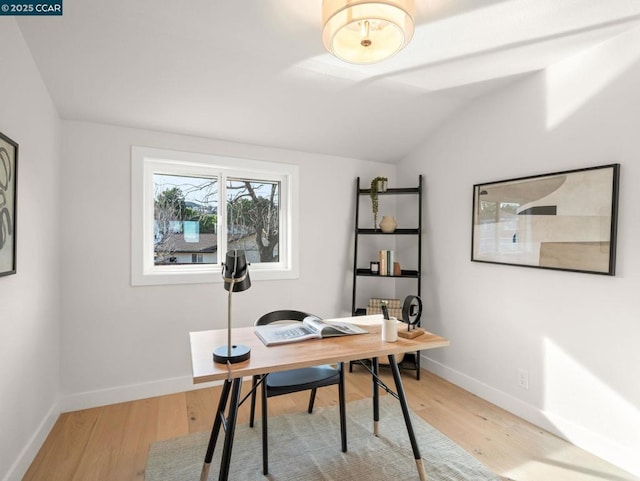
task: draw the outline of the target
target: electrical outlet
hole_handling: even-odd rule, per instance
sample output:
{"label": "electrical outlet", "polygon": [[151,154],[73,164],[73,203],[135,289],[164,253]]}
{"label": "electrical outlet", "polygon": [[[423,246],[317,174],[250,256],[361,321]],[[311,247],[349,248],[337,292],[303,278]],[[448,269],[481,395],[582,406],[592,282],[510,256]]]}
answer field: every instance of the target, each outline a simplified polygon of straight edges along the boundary
{"label": "electrical outlet", "polygon": [[529,372],[523,369],[518,369],[517,372],[517,382],[518,386],[524,389],[528,390],[529,388]]}

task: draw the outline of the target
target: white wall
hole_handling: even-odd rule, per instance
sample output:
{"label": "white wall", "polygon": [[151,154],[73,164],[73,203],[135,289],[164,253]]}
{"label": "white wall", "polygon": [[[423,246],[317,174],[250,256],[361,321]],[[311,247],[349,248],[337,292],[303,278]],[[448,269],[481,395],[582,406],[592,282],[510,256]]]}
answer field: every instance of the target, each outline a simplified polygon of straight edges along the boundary
{"label": "white wall", "polygon": [[0,131],[19,143],[17,221],[17,274],[0,278],[0,479],[7,481],[20,479],[56,418],[60,379],[59,372],[59,245],[58,241],[59,143],[59,122],[57,114],[14,19],[4,16],[0,21]]}
{"label": "white wall", "polygon": [[131,214],[131,146],[136,145],[215,154],[297,164],[300,168],[299,279],[284,281],[254,281],[250,290],[234,297],[234,326],[251,325],[260,314],[279,308],[295,308],[312,312],[325,317],[347,315],[350,311],[355,178],[359,175],[366,178],[393,173],[396,166],[348,159],[88,123],[64,121],[63,125],[61,190],[62,234],[62,381],[65,398],[62,409],[66,410],[192,388],[188,332],[226,326],[226,293],[219,284],[134,287],[130,286]]}
{"label": "white wall", "polygon": [[[429,352],[429,367],[460,385],[559,434],[636,474],[640,474],[640,389],[637,372],[640,363],[640,255],[639,246],[640,164],[640,31],[634,31],[531,76],[498,93],[479,100],[443,126],[400,164],[399,169],[409,180],[417,173],[426,173],[426,252],[424,285],[427,327],[451,339],[451,348]],[[617,269],[616,277],[476,263],[470,262],[472,184],[620,162],[621,168]],[[529,371],[529,390],[517,387],[517,368]],[[517,479],[517,465],[510,474]]]}

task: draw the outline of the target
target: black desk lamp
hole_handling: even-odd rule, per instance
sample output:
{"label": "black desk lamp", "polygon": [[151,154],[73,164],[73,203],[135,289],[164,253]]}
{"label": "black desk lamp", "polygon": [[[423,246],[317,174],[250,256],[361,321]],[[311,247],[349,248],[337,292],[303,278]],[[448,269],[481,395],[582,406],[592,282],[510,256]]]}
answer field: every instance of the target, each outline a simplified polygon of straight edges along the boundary
{"label": "black desk lamp", "polygon": [[222,265],[223,269],[222,274],[224,282],[224,287],[228,292],[228,340],[227,345],[220,346],[215,349],[213,353],[213,361],[219,363],[238,363],[250,359],[250,347],[242,345],[232,345],[231,340],[231,319],[232,305],[231,301],[233,292],[240,292],[249,289],[251,285],[245,253],[244,251],[233,250],[226,253],[226,261]]}

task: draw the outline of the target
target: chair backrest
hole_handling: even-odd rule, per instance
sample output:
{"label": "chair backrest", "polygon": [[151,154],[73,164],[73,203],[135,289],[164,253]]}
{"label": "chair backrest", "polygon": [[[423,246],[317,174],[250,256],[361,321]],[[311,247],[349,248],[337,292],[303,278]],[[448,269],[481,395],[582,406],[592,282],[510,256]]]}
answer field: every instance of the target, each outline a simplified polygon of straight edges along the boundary
{"label": "chair backrest", "polygon": [[283,321],[302,321],[306,317],[312,315],[305,312],[294,310],[276,310],[263,315],[255,322],[256,326],[262,325],[266,325],[274,322]]}

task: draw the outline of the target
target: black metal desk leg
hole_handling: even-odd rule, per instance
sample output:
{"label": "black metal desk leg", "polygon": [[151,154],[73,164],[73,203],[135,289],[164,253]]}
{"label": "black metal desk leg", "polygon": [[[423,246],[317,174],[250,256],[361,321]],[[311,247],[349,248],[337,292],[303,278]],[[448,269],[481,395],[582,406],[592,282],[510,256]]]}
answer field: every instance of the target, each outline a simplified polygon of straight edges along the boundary
{"label": "black metal desk leg", "polygon": [[227,424],[220,469],[220,473],[218,481],[227,481],[228,479],[230,462],[236,423],[237,419],[238,408],[240,400],[242,378],[237,378],[233,380],[233,387],[231,395],[231,401],[227,418]]}
{"label": "black metal desk leg", "polygon": [[341,442],[342,452],[347,452],[347,443],[346,420],[346,410],[345,405],[346,401],[345,397],[344,376],[345,375],[344,371],[345,367],[344,362],[340,362],[339,365],[340,376],[339,387],[339,405],[340,415],[341,437]]}
{"label": "black metal desk leg", "polygon": [[418,473],[421,481],[427,481],[426,473],[424,467],[418,445],[415,436],[412,425],[403,385],[395,355],[389,355],[388,357],[398,397],[402,410],[407,430],[410,440]]}
{"label": "black metal desk leg", "polygon": [[218,406],[216,412],[211,434],[201,473],[200,481],[206,481],[208,477],[211,462],[219,433],[229,396],[231,385],[231,380],[225,380],[219,400]]}
{"label": "black metal desk leg", "polygon": [[250,415],[250,421],[249,423],[250,427],[254,427],[255,410],[256,400],[256,392],[257,384],[259,377],[255,375],[253,376],[252,377],[252,388],[253,392],[251,396]]}
{"label": "black metal desk leg", "polygon": [[373,432],[375,436],[379,436],[379,387],[377,378],[379,373],[379,365],[378,358],[372,358],[372,373],[373,371],[372,379],[373,383],[372,387],[373,391],[372,395],[373,403],[373,422],[374,420]]}
{"label": "black metal desk leg", "polygon": [[262,406],[261,410],[262,420],[262,441],[263,463],[263,473],[266,477],[268,474],[268,420],[267,403],[266,382],[266,378],[261,385],[261,400]]}

